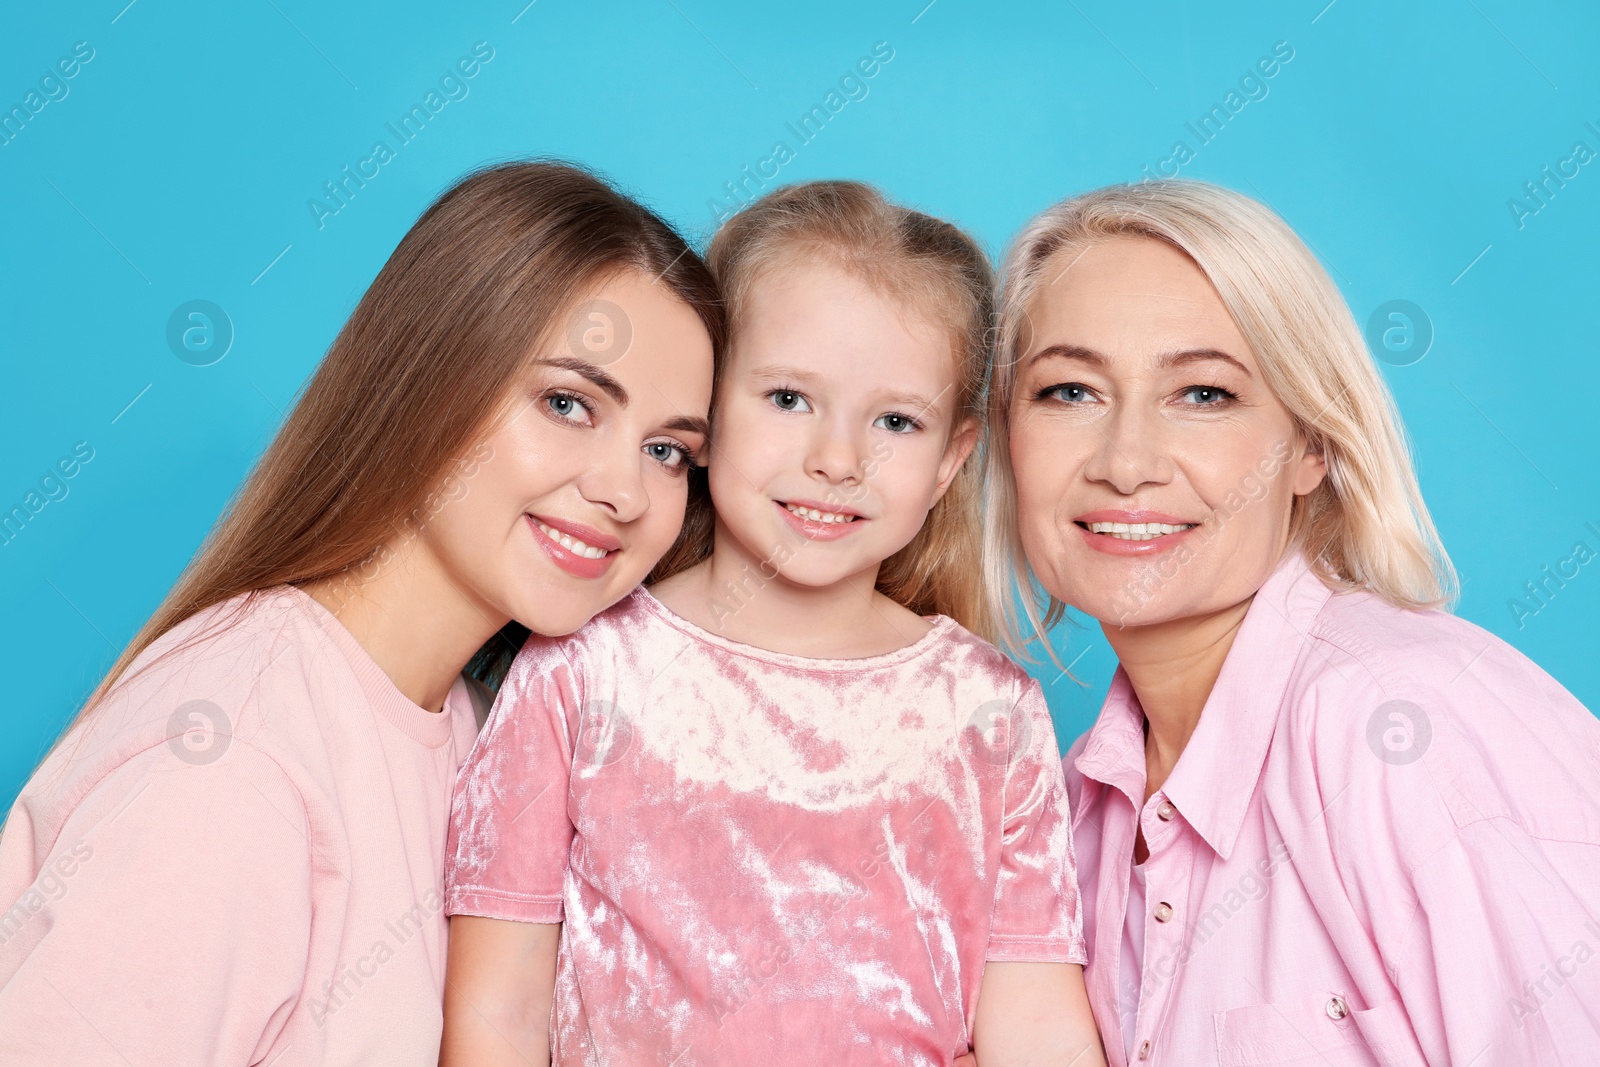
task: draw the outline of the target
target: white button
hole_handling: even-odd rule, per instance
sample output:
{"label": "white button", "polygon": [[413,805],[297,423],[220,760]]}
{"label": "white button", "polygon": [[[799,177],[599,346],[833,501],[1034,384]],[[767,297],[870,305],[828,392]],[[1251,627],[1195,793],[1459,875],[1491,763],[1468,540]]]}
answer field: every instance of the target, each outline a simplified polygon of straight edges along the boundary
{"label": "white button", "polygon": [[1153,911],[1154,917],[1158,922],[1165,923],[1171,919],[1173,914],[1173,910],[1169,903],[1163,901],[1157,904]]}
{"label": "white button", "polygon": [[1158,819],[1165,822],[1173,819],[1176,813],[1176,809],[1169,801],[1163,800],[1157,807],[1156,812]]}
{"label": "white button", "polygon": [[1139,1060],[1148,1060],[1150,1055],[1151,1047],[1150,1041],[1146,1040],[1140,1046],[1138,1056]]}
{"label": "white button", "polygon": [[1347,1005],[1343,998],[1334,995],[1328,1002],[1325,1009],[1327,1015],[1335,1021],[1344,1019],[1349,1013]]}

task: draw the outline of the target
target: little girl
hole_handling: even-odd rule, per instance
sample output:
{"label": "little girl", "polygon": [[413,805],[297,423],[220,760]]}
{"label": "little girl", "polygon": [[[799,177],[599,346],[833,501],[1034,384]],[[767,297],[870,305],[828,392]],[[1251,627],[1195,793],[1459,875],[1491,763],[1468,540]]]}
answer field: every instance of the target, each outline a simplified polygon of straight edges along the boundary
{"label": "little girl", "polygon": [[709,257],[731,311],[731,350],[716,397],[709,479],[716,525],[694,532],[643,587],[569,638],[533,637],[522,649],[456,788],[445,909],[452,916],[443,1063],[676,1064],[948,1064],[974,1048],[980,1063],[1103,1063],[1081,977],[1086,960],[1062,767],[1041,687],[979,635],[993,632],[980,589],[977,465],[964,463],[979,437],[992,275],[980,248],[951,224],[890,204],[864,184],[822,181],[779,190],[749,207],[717,233]]}

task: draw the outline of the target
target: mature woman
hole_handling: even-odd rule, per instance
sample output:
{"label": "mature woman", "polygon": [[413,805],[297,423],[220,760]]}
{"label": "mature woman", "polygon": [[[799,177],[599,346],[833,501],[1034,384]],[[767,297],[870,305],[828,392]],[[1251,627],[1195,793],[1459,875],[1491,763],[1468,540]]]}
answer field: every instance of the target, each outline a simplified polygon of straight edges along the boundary
{"label": "mature woman", "polygon": [[444,974],[443,855],[451,788],[478,726],[463,667],[492,675],[517,650],[510,621],[547,634],[568,633],[633,589],[671,546],[704,482],[689,462],[703,451],[722,316],[709,271],[663,221],[584,172],[555,164],[511,164],[476,173],[446,193],[407,234],[358,306],[238,500],[14,805],[0,841],[0,1063],[219,1065],[371,1064],[433,1066],[440,1050]]}
{"label": "mature woman", "polygon": [[996,378],[990,545],[1000,591],[1015,568],[1049,594],[1022,607],[1040,637],[1067,604],[1098,620],[1120,663],[1098,721],[1066,758],[1091,957],[1086,980],[1111,1063],[1468,1065],[1593,1064],[1600,1055],[1600,807],[1600,722],[1534,664],[1488,633],[1445,612],[1454,578],[1418,491],[1393,404],[1334,285],[1290,229],[1262,204],[1204,183],[1170,181],[1102,189],[1050,208],[1020,234],[1005,268],[1001,357]]}

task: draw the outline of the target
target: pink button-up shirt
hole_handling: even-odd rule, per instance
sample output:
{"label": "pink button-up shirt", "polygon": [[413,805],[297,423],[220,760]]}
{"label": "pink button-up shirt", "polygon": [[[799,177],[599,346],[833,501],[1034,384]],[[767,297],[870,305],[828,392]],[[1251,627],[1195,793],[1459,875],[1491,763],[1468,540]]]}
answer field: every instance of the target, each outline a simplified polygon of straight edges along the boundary
{"label": "pink button-up shirt", "polygon": [[[1600,722],[1548,675],[1494,635],[1446,613],[1402,611],[1367,593],[1334,594],[1292,553],[1255,596],[1185,753],[1162,788],[1145,801],[1143,715],[1125,672],[1118,670],[1098,721],[1065,758],[1090,956],[1086,981],[1111,1064],[1241,1067],[1266,1064],[1497,1067],[1600,1062]],[[1145,949],[1131,1052],[1120,1041],[1119,969],[1137,819],[1148,844]]]}

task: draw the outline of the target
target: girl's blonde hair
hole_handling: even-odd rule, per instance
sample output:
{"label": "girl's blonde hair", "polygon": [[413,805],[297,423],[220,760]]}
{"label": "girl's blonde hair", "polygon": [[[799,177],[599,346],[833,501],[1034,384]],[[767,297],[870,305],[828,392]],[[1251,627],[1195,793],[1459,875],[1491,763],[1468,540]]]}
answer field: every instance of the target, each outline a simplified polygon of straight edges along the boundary
{"label": "girl's blonde hair", "polygon": [[1029,313],[1048,268],[1059,277],[1063,260],[1109,238],[1140,237],[1161,241],[1184,253],[1205,274],[1254,354],[1268,386],[1289,411],[1309,448],[1324,455],[1328,474],[1318,489],[1293,501],[1289,544],[1301,550],[1323,582],[1335,590],[1366,589],[1397,606],[1416,609],[1449,605],[1457,592],[1456,576],[1421,496],[1396,406],[1364,343],[1360,330],[1334,283],[1296,233],[1268,207],[1240,193],[1195,180],[1172,179],[1110,186],[1062,201],[1033,219],[1015,239],[1003,263],[996,365],[991,386],[984,556],[993,613],[1006,643],[1017,653],[1034,636],[1049,650],[1045,632],[1061,618],[1065,605],[1040,589],[1022,550],[1018,530],[1015,478],[1009,454],[1009,408],[1017,364],[1029,349]]}
{"label": "girl's blonde hair", "polygon": [[[993,310],[993,270],[984,252],[972,238],[950,223],[892,203],[871,185],[852,181],[815,181],[782,188],[763,197],[729,220],[713,237],[706,259],[723,292],[728,313],[730,346],[735,345],[754,285],[767,274],[812,257],[844,269],[878,291],[948,329],[955,366],[952,428],[970,416],[982,434],[985,385],[990,365]],[[975,452],[931,511],[919,534],[880,567],[876,589],[915,613],[948,615],[974,633],[991,640],[998,636],[982,582],[981,460]],[[712,549],[708,533],[692,556],[703,559]]]}

